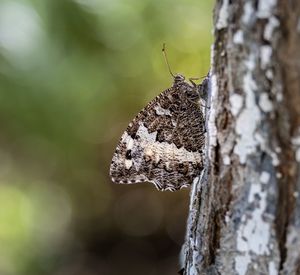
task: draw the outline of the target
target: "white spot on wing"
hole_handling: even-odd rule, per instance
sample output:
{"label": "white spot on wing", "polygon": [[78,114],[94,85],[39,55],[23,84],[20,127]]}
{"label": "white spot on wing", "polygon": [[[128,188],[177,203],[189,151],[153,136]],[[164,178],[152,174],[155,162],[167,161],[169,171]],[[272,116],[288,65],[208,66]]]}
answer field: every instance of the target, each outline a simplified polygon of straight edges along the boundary
{"label": "white spot on wing", "polygon": [[132,149],[134,144],[134,140],[130,137],[130,138],[127,144],[127,149],[130,150]]}
{"label": "white spot on wing", "polygon": [[177,148],[175,144],[172,143],[170,144],[166,142],[157,142],[156,139],[157,132],[149,133],[147,128],[142,124],[141,124],[137,132],[137,135],[140,136],[140,147],[144,149],[144,153],[150,156],[154,156],[155,161],[157,162],[161,159],[164,163],[171,159],[178,160],[181,162],[201,162],[201,154],[198,152],[191,152],[187,150],[183,147]]}
{"label": "white spot on wing", "polygon": [[126,144],[126,148],[128,148],[129,144],[133,142],[133,140],[130,135],[127,135],[129,134],[125,131],[121,139],[121,141],[125,143]]}
{"label": "white spot on wing", "polygon": [[157,115],[167,115],[171,116],[171,114],[170,110],[162,108],[159,104],[155,106],[154,109],[155,110]]}
{"label": "white spot on wing", "polygon": [[144,154],[147,156],[151,156],[149,157],[153,156],[153,152],[151,148],[147,147],[144,149]]}
{"label": "white spot on wing", "polygon": [[130,169],[133,163],[132,160],[125,159],[125,167],[127,170]]}
{"label": "white spot on wing", "polygon": [[144,123],[140,123],[140,125],[137,131],[136,135],[140,137],[141,141],[141,142],[154,143],[156,140],[157,132],[149,133],[147,128],[142,124]]}

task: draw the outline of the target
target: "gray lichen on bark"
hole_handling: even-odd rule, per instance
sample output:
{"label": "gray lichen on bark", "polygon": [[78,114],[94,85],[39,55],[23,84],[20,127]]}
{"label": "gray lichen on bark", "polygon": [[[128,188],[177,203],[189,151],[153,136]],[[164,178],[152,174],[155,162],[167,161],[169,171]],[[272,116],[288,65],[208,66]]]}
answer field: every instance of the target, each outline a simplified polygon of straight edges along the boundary
{"label": "gray lichen on bark", "polygon": [[215,7],[214,24],[215,40],[212,49],[212,61],[208,89],[211,103],[207,118],[206,167],[199,179],[192,187],[190,209],[185,242],[183,252],[183,265],[185,274],[300,274],[300,178],[299,174],[300,148],[300,3],[296,1],[272,0],[240,1],[218,0]]}

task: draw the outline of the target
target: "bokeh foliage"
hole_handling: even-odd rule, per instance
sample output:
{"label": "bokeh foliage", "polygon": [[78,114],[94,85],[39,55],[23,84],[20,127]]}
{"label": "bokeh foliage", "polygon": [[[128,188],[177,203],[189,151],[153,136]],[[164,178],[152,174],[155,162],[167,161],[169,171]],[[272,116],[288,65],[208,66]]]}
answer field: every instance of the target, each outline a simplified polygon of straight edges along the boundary
{"label": "bokeh foliage", "polygon": [[91,0],[1,0],[0,5],[0,141],[0,274],[68,274],[175,274],[177,266],[177,258],[183,238],[188,202],[188,189],[175,193],[158,193],[152,185],[116,186],[109,181],[108,172],[111,157],[119,137],[130,120],[145,104],[160,92],[171,85],[172,80],[166,68],[161,52],[162,43],[167,43],[170,64],[174,72],[180,72],[188,77],[205,76],[208,70],[210,58],[212,1],[185,0]]}

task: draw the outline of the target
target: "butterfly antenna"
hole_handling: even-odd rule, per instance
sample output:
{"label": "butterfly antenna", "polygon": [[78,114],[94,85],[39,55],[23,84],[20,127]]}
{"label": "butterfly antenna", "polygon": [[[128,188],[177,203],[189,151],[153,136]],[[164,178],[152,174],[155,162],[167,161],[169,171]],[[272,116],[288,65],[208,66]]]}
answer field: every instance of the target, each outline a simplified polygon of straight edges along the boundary
{"label": "butterfly antenna", "polygon": [[163,43],[163,47],[162,50],[165,60],[166,63],[169,71],[172,77],[175,78],[175,76],[172,72],[169,64],[167,56],[165,43]]}

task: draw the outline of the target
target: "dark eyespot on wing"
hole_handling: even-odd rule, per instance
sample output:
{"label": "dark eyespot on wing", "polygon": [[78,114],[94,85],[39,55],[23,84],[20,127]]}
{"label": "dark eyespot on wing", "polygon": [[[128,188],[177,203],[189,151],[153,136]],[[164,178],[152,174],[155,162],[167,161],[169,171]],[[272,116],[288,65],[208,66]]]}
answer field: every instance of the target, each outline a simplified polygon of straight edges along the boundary
{"label": "dark eyespot on wing", "polygon": [[126,153],[126,159],[128,159],[128,160],[132,159],[131,150],[127,150]]}

